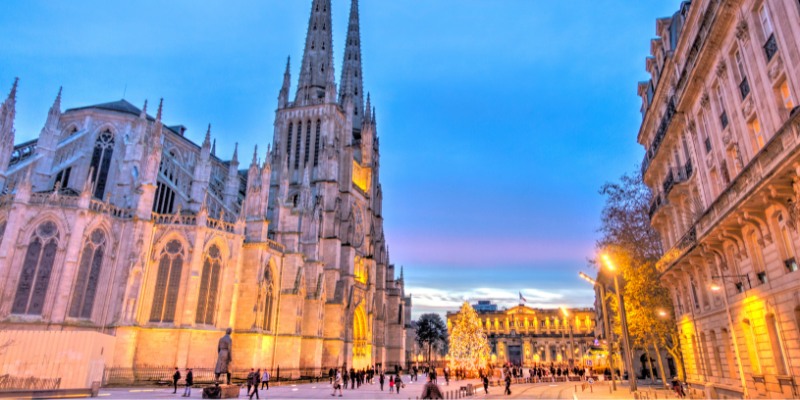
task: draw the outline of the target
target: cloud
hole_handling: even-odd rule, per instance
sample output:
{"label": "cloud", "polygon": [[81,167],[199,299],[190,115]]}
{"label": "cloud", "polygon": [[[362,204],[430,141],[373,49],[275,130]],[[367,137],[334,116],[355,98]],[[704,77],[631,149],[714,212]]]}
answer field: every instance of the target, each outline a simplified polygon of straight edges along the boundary
{"label": "cloud", "polygon": [[519,291],[525,297],[527,306],[535,308],[556,308],[561,306],[574,307],[583,307],[593,302],[595,292],[591,289],[575,290],[564,290],[560,289],[551,291],[533,288],[528,288],[517,291],[508,289],[485,287],[463,290],[448,290],[426,287],[406,287],[406,292],[412,295],[413,313],[415,318],[424,313],[437,313],[443,316],[448,312],[457,311],[464,301],[473,303],[479,300],[488,300],[498,305],[499,309],[512,307],[519,304]]}

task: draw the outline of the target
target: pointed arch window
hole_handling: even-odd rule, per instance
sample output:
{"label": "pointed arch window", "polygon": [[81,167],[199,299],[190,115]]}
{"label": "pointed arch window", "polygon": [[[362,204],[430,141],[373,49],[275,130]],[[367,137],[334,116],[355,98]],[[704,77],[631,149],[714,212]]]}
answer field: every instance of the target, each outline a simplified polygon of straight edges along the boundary
{"label": "pointed arch window", "polygon": [[263,306],[264,306],[261,324],[261,329],[268,331],[272,330],[273,309],[274,297],[274,286],[269,267],[268,265],[265,270],[263,284],[265,291],[265,296]]}
{"label": "pointed arch window", "polygon": [[12,314],[38,315],[42,313],[55,258],[58,248],[58,229],[54,222],[46,221],[39,225],[31,236],[24,260],[12,308]]}
{"label": "pointed arch window", "polygon": [[310,155],[310,145],[311,125],[311,121],[309,120],[306,125],[307,125],[304,147],[304,167],[308,163]]}
{"label": "pointed arch window", "polygon": [[316,122],[315,142],[314,151],[314,158],[313,165],[316,166],[318,165],[320,148],[321,124],[321,120],[319,118]]}
{"label": "pointed arch window", "polygon": [[286,147],[287,169],[290,165],[291,143],[292,141],[293,124],[289,123],[287,136]]}
{"label": "pointed arch window", "polygon": [[177,240],[172,240],[163,248],[160,258],[157,275],[154,295],[150,318],[150,322],[167,323],[174,322],[181,276],[183,260],[183,251],[181,242]]}
{"label": "pointed arch window", "polygon": [[99,199],[103,198],[108,177],[114,144],[114,136],[109,130],[105,130],[100,134],[96,140],[90,165],[93,174],[92,178],[95,186],[94,197]]}
{"label": "pointed arch window", "polygon": [[96,229],[90,235],[84,246],[79,267],[69,311],[69,316],[73,318],[91,318],[93,307],[101,272],[106,245],[106,236],[102,230]]}
{"label": "pointed arch window", "polygon": [[222,260],[220,251],[217,245],[212,245],[204,261],[201,279],[195,322],[199,324],[214,325],[215,321],[215,315],[218,297],[219,288],[219,284],[221,277]]}
{"label": "pointed arch window", "polygon": [[297,125],[297,137],[295,141],[294,167],[296,169],[300,168],[299,167],[300,151],[302,132],[302,121],[300,121]]}

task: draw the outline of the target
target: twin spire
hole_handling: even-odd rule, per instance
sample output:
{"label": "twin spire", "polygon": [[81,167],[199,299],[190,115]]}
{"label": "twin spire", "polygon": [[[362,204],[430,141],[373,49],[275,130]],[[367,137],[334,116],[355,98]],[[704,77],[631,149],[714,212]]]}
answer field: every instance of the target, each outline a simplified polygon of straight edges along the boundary
{"label": "twin spire", "polygon": [[[331,0],[313,0],[295,101],[299,105],[313,104],[320,101],[332,102],[337,100],[333,61]],[[364,111],[364,96],[361,57],[359,11],[358,0],[351,0],[349,19],[341,79],[341,85],[338,95],[338,101],[343,109],[348,99],[354,105],[353,126],[356,130],[361,128]],[[282,88],[279,97],[279,107],[284,107],[288,104],[289,78],[289,62],[288,60]]]}

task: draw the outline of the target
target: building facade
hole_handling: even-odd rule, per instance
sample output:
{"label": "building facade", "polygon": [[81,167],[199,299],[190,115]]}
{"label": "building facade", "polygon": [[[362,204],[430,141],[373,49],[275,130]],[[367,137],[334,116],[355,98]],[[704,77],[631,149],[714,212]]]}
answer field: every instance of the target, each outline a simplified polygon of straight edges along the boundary
{"label": "building facade", "polygon": [[150,365],[214,367],[217,341],[228,327],[233,328],[233,369],[280,366],[283,370],[404,364],[406,327],[411,305],[388,254],[383,227],[379,142],[375,114],[362,82],[358,2],[352,1],[339,88],[334,78],[330,0],[312,0],[300,76],[293,99],[288,61],[278,99],[272,142],[253,150],[252,160],[240,166],[238,146],[229,160],[217,156],[210,126],[199,146],[185,136],[185,126],[167,126],[161,103],[154,117],[124,100],[62,111],[60,90],[38,139],[14,145],[14,122],[17,82],[0,109],[0,325],[5,330],[94,330],[115,336],[113,367],[132,368]]}
{"label": "building facade", "polygon": [[662,282],[671,290],[688,381],[711,397],[798,397],[797,378],[800,374],[800,276],[797,271],[798,231],[798,203],[800,192],[800,115],[795,111],[800,87],[800,3],[790,0],[698,0],[684,3],[673,16],[656,20],[656,38],[651,40],[651,55],[645,62],[652,79],[639,84],[643,118],[637,141],[647,150],[642,166],[644,181],[654,192],[649,216],[667,251],[662,262]]}
{"label": "building facade", "polygon": [[[520,305],[512,308],[498,310],[495,304],[494,311],[476,311],[481,321],[491,349],[491,360],[494,365],[509,364],[528,367],[541,363],[584,365],[584,360],[595,339],[595,317],[593,309],[587,308],[567,309],[567,315],[560,309],[539,309]],[[451,330],[460,312],[447,312],[448,330]]]}

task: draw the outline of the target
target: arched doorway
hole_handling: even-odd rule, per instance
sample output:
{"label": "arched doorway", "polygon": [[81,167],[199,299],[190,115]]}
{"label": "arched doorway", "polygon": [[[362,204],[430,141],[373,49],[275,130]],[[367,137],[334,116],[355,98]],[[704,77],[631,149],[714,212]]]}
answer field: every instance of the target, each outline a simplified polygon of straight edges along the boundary
{"label": "arched doorway", "polygon": [[358,369],[365,368],[371,365],[371,356],[372,351],[371,338],[367,316],[363,302],[354,310],[353,323],[353,368]]}

